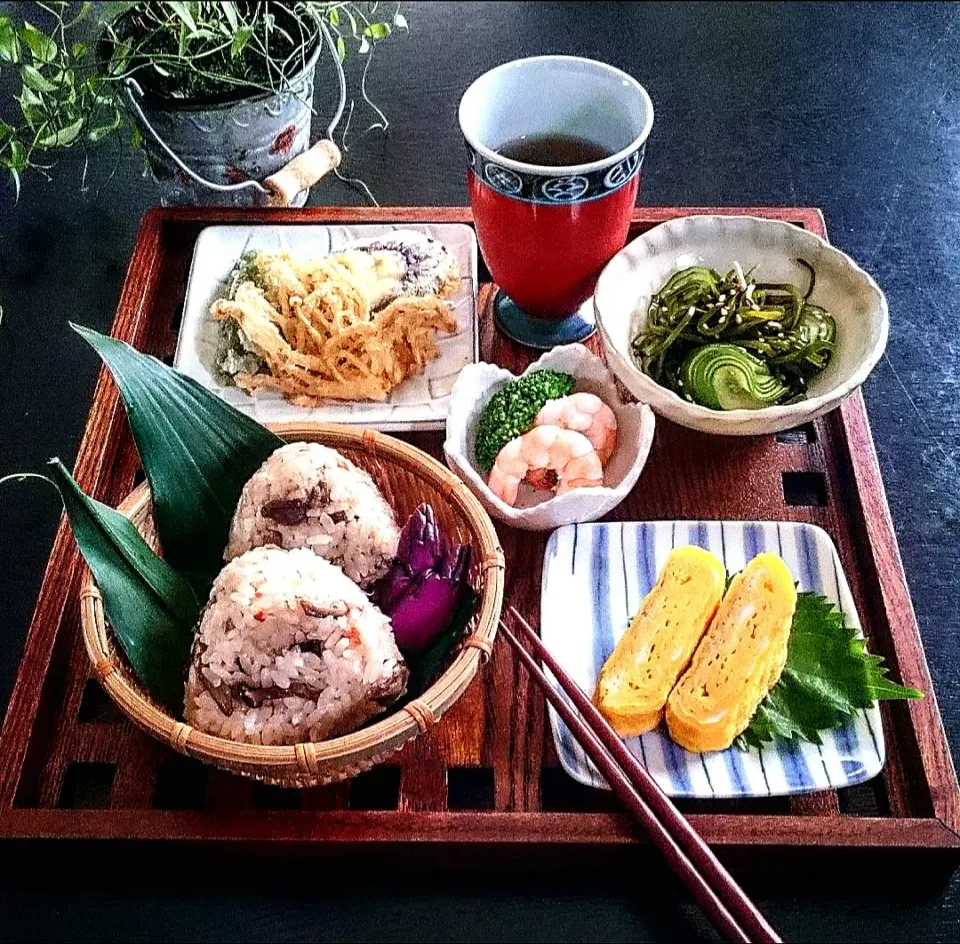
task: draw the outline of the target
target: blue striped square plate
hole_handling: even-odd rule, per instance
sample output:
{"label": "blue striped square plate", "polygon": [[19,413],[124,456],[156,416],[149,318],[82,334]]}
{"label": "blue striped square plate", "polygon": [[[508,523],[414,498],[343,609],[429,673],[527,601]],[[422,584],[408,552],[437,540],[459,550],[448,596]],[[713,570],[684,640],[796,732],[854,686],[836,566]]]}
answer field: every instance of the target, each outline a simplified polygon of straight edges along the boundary
{"label": "blue striped square plate", "polygon": [[[541,634],[544,642],[567,672],[588,694],[594,691],[599,672],[645,596],[652,588],[671,549],[691,543],[717,554],[731,574],[741,570],[752,557],[765,550],[780,554],[799,583],[799,589],[819,592],[841,607],[850,625],[860,628],[851,593],[832,540],[821,528],[802,523],[665,521],[569,525],[554,531],[547,544],[542,581]],[[839,788],[864,782],[878,774],[884,763],[884,741],[877,705],[858,713],[846,727],[822,734],[823,745],[779,741],[746,752],[734,747],[722,752],[695,754],[678,747],[661,728],[626,742],[669,796],[705,798],[784,795]],[[566,773],[583,784],[605,789],[607,785],[551,708],[550,719],[557,752]]]}

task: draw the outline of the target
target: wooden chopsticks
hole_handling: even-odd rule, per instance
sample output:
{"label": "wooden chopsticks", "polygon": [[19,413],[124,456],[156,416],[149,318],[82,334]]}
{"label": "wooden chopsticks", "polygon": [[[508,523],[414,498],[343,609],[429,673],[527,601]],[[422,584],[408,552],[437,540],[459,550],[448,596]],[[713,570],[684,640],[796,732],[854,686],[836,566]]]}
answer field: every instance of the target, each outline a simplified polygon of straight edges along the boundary
{"label": "wooden chopsticks", "polygon": [[[637,761],[583,691],[569,676],[542,643],[538,635],[512,606],[510,612],[520,631],[522,643],[501,618],[500,625],[502,633],[585,752],[607,781],[613,791],[645,829],[651,840],[692,893],[693,897],[718,930],[730,940],[742,942],[781,942],[780,938],[709,848],[673,804],[642,764]],[[558,692],[537,663],[538,659],[546,665],[567,697]]]}

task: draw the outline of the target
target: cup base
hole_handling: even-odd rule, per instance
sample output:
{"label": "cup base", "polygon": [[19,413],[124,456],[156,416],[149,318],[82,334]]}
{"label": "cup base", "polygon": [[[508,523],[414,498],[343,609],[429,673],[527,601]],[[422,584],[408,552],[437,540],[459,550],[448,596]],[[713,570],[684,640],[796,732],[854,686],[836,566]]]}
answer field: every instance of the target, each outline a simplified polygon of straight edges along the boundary
{"label": "cup base", "polygon": [[495,323],[502,333],[515,342],[540,350],[549,350],[559,345],[574,343],[585,340],[595,333],[596,327],[593,317],[592,298],[585,302],[578,311],[564,318],[556,319],[533,318],[522,311],[512,299],[501,290],[496,295],[493,305]]}

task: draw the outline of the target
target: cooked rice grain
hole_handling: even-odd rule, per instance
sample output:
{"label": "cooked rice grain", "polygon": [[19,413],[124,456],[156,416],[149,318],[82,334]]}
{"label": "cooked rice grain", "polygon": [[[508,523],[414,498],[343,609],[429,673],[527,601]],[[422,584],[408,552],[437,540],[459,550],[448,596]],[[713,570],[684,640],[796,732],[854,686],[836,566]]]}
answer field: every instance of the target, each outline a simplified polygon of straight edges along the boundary
{"label": "cooked rice grain", "polygon": [[341,570],[306,549],[284,550],[269,546],[249,551],[228,563],[216,579],[195,638],[185,697],[185,720],[203,731],[236,741],[270,745],[288,745],[306,741],[318,741],[353,731],[403,694],[409,672],[396,645],[389,620]]}
{"label": "cooked rice grain", "polygon": [[245,485],[232,522],[225,559],[230,560],[252,548],[271,544],[286,548],[308,547],[320,556],[340,566],[351,580],[366,586],[385,573],[396,554],[399,530],[394,514],[370,476],[335,450],[317,443],[294,442],[275,451]]}

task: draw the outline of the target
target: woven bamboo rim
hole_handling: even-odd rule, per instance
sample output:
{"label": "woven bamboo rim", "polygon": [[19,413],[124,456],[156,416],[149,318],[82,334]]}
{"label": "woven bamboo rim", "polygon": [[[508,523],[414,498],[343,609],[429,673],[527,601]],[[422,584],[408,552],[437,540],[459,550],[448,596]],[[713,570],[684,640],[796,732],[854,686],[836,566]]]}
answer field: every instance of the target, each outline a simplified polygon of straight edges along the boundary
{"label": "woven bamboo rim", "polygon": [[[274,424],[270,428],[287,441],[313,441],[354,454],[364,454],[382,465],[395,465],[425,482],[441,496],[474,547],[473,583],[482,598],[460,651],[446,671],[428,690],[401,709],[356,732],[319,743],[303,743],[292,746],[265,746],[238,743],[199,731],[171,715],[153,702],[141,687],[107,630],[100,593],[88,568],[84,577],[81,593],[81,614],[84,643],[93,666],[93,675],[130,720],[180,753],[264,782],[295,787],[308,787],[346,779],[374,765],[435,724],[464,692],[491,651],[502,606],[504,575],[503,553],[490,517],[467,487],[442,464],[415,447],[375,431],[318,422]],[[149,489],[145,482],[133,491],[118,507],[153,547],[157,547]]]}

